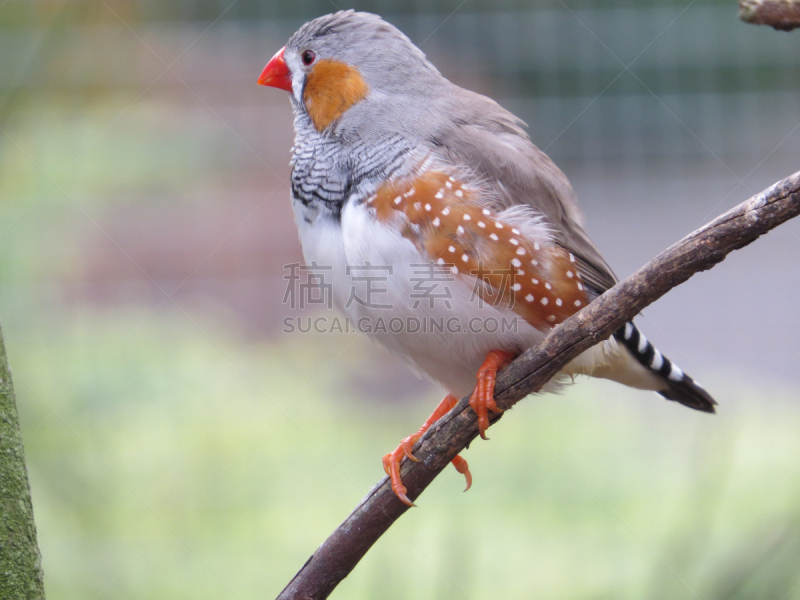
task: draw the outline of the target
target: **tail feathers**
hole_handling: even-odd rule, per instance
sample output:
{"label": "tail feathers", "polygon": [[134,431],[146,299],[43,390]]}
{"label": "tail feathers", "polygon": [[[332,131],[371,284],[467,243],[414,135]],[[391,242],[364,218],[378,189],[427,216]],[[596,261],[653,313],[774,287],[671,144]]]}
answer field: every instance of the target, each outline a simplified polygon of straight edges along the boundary
{"label": "tail feathers", "polygon": [[716,402],[707,391],[654,347],[632,322],[628,322],[614,334],[615,339],[626,347],[639,363],[661,379],[666,387],[657,390],[659,394],[670,400],[676,401],[686,406],[703,412],[714,413]]}

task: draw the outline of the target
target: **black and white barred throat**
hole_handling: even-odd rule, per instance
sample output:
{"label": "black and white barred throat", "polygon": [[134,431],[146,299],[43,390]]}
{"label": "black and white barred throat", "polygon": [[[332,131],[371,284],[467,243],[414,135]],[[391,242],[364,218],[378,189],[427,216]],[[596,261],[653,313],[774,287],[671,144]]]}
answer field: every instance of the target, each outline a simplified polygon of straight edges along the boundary
{"label": "black and white barred throat", "polygon": [[360,138],[345,139],[336,135],[317,132],[306,115],[299,113],[295,115],[295,141],[292,151],[292,165],[291,186],[293,199],[305,205],[328,209],[338,219],[345,203],[352,198],[363,198],[372,193],[376,187],[400,171],[411,148],[407,141],[398,134],[389,134],[366,142]]}

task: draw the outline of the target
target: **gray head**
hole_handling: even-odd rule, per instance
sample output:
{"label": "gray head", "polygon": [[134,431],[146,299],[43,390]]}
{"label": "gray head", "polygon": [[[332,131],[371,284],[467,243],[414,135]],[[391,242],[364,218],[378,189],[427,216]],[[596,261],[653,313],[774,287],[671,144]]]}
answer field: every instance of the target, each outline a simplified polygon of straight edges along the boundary
{"label": "gray head", "polygon": [[296,109],[307,111],[318,131],[325,130],[353,106],[368,98],[372,102],[404,103],[410,98],[426,97],[441,93],[442,85],[451,85],[426,58],[423,52],[395,27],[374,14],[347,10],[323,16],[304,24],[290,39],[284,49],[277,54],[265,69],[259,82],[291,91]]}
{"label": "gray head", "polygon": [[397,91],[405,93],[421,78],[425,80],[441,77],[437,69],[427,60],[425,55],[406,35],[376,14],[347,10],[323,16],[305,24],[287,42],[285,57],[288,63],[295,55],[298,59],[296,66],[302,65],[302,51],[309,50],[316,53],[317,60],[324,59],[336,60],[356,67],[371,89],[386,93]]}

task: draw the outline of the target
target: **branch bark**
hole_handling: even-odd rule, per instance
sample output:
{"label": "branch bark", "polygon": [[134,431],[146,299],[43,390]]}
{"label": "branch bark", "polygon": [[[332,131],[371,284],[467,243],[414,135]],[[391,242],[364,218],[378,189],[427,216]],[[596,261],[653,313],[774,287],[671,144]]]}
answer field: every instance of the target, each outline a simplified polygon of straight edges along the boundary
{"label": "branch bark", "polygon": [[768,25],[777,30],[790,31],[800,26],[800,0],[739,0],[739,18],[745,22],[758,25]]}
{"label": "branch bark", "polygon": [[[621,326],[657,299],[698,272],[709,269],[724,259],[732,251],[743,247],[778,225],[800,214],[800,172],[796,172],[722,215],[661,253],[638,271],[596,299],[585,308],[556,327],[539,346],[529,349],[499,374],[495,389],[497,405],[506,411],[527,395],[539,389],[575,357],[592,346],[609,337]],[[326,598],[352,570],[377,539],[409,508],[392,493],[388,478],[383,478],[309,559],[279,596],[277,600],[316,600]],[[405,460],[401,472],[410,499],[415,500],[451,460],[477,436],[477,419],[464,397],[457,406],[435,424],[415,446],[413,452],[420,462]]]}
{"label": "branch bark", "polygon": [[27,472],[12,380],[6,356],[2,333],[0,329],[0,502],[2,506],[2,523],[0,527],[0,598],[11,600],[36,600],[45,598],[40,554],[38,546]]}

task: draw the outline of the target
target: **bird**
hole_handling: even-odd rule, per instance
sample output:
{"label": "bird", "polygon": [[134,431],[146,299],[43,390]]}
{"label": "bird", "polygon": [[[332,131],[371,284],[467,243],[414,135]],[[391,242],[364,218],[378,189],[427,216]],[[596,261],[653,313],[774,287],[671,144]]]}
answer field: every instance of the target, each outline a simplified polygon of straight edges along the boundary
{"label": "bird", "polygon": [[[464,395],[477,416],[479,435],[485,439],[491,413],[500,412],[492,396],[497,373],[521,353],[541,342],[550,330],[616,284],[617,277],[583,228],[584,218],[569,180],[550,158],[529,139],[524,122],[491,99],[450,82],[406,35],[376,14],[345,9],[304,23],[268,62],[257,82],[290,93],[295,134],[291,163],[291,201],[306,264],[324,266],[335,304],[354,322],[374,323],[390,314],[399,324],[396,328],[366,327],[367,335],[443,386],[446,395],[423,426],[382,458],[396,498],[413,507],[399,474],[403,459],[414,460],[413,444]],[[663,397],[699,411],[714,413],[716,402],[703,387],[655,348],[633,322],[627,322],[609,338],[575,358],[541,391],[553,391],[579,374],[607,379],[635,388],[654,391]],[[471,486],[472,480],[467,461],[459,455],[451,462]],[[360,292],[365,283],[384,294],[380,303]]]}

